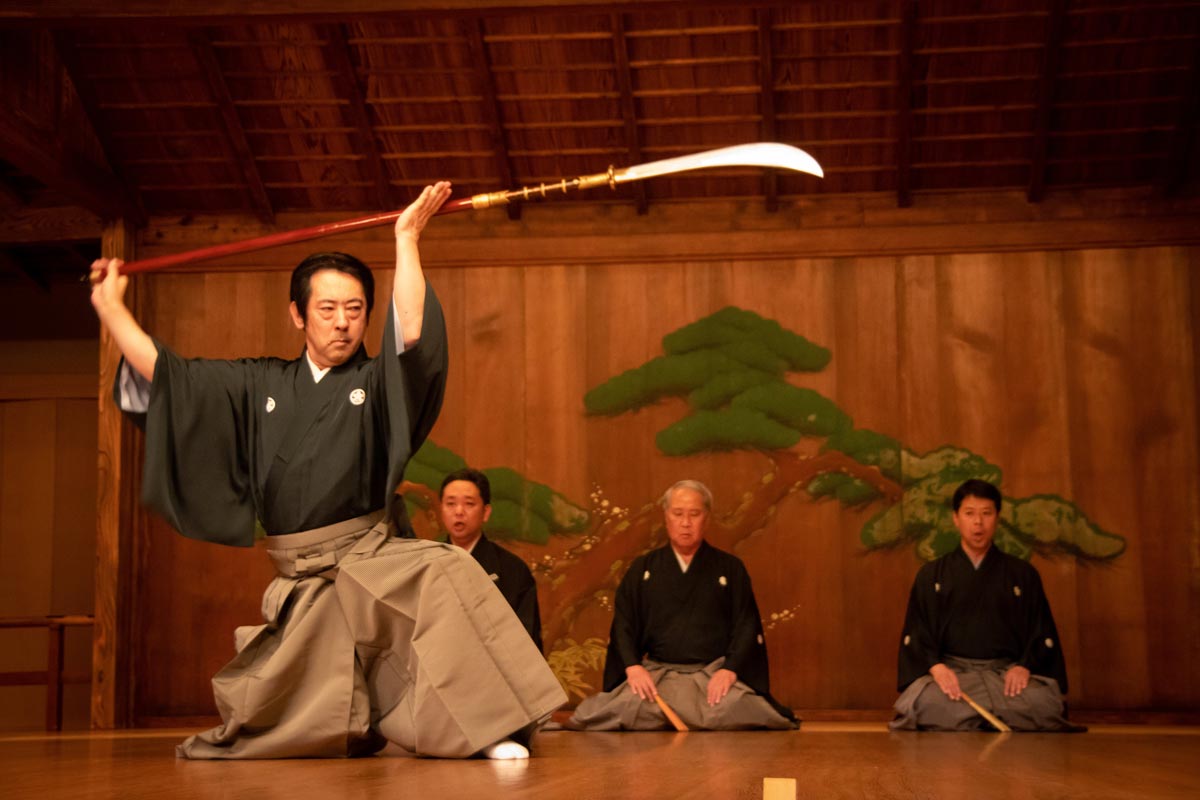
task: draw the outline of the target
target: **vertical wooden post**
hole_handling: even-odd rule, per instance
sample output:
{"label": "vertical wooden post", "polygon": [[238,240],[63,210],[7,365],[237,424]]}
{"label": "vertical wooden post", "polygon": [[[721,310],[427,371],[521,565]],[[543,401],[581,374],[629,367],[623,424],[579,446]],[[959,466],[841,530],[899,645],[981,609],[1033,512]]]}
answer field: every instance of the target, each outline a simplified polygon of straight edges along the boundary
{"label": "vertical wooden post", "polygon": [[[98,457],[97,524],[91,715],[91,727],[105,729],[127,726],[130,722],[132,676],[130,652],[132,567],[137,490],[140,483],[140,457],[133,444],[133,433],[123,421],[121,413],[111,399],[113,382],[120,359],[119,350],[107,332],[101,329],[98,404]],[[102,236],[102,256],[129,260],[135,257],[135,231],[122,220],[105,224]],[[140,312],[139,279],[131,280],[125,296],[126,304],[136,317]]]}
{"label": "vertical wooden post", "polygon": [[48,640],[46,694],[46,711],[45,726],[47,731],[60,731],[62,727],[62,715],[64,648],[64,627],[60,622],[51,621],[48,626],[47,635]]}

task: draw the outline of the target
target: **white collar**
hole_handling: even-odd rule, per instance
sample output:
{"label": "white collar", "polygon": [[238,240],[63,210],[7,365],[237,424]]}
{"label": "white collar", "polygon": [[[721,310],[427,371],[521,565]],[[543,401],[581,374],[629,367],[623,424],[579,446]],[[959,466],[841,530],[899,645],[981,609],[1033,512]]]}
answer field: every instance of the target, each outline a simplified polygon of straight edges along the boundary
{"label": "white collar", "polygon": [[320,368],[314,362],[306,349],[304,354],[312,375],[314,383],[319,383],[324,376],[329,372],[330,367]]}
{"label": "white collar", "polygon": [[[677,561],[682,572],[686,574],[690,565],[691,561],[685,561],[683,557],[672,547],[671,550]],[[694,561],[695,554],[693,552],[692,558]]]}

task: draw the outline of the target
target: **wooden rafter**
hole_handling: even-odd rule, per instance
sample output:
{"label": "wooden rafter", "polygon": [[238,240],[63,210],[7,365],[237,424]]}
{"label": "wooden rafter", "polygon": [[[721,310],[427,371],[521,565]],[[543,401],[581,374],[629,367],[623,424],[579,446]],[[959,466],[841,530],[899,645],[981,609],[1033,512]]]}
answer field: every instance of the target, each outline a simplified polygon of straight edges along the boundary
{"label": "wooden rafter", "polygon": [[1196,157],[1195,147],[1200,131],[1197,124],[1200,115],[1200,46],[1192,50],[1192,62],[1189,76],[1180,99],[1176,122],[1172,131],[1168,152],[1156,181],[1159,192],[1165,196],[1171,196],[1177,193],[1189,177],[1200,171],[1192,162]]}
{"label": "wooden rafter", "polygon": [[8,251],[0,250],[0,273],[8,272],[22,274],[40,289],[44,293],[49,293],[51,284],[45,274],[30,265],[26,262],[15,257]]}
{"label": "wooden rafter", "polygon": [[[55,123],[85,125],[88,105],[112,167],[156,214],[192,208],[267,216],[271,204],[323,213],[351,203],[395,207],[412,194],[411,163],[424,158],[464,190],[502,189],[554,180],[591,165],[639,163],[677,153],[675,143],[800,136],[831,167],[830,191],[893,191],[902,206],[924,191],[1018,188],[1034,203],[1049,189],[1152,182],[1162,192],[1190,191],[1199,176],[1196,91],[1183,96],[1184,82],[1195,82],[1196,0],[1156,0],[1147,7],[1049,0],[1039,4],[981,4],[975,0],[885,0],[860,13],[793,14],[781,0],[670,0],[659,7],[695,11],[680,17],[655,13],[630,0],[582,4],[540,0],[464,0],[456,13],[434,0],[415,0],[426,5],[335,16],[332,0],[300,0],[327,11],[262,17],[258,6],[244,14],[173,16],[164,37],[145,18],[172,16],[147,0],[133,0],[144,21],[130,25],[130,7],[85,0],[104,19],[50,22],[7,20],[0,47],[26,46],[32,58],[12,57],[14,88],[0,104],[22,105],[9,128],[44,150],[40,163],[14,155],[5,176],[25,199],[0,197],[0,207],[80,202],[78,189],[64,201],[65,146],[107,171],[101,151]],[[630,186],[620,201],[646,211],[648,196],[694,201],[706,194],[756,194],[768,210],[783,204],[794,177],[755,170],[752,178],[727,172]],[[188,31],[203,29],[233,103],[221,108],[189,52]],[[48,45],[54,37],[74,41],[82,100],[54,95],[69,86]],[[414,57],[375,59],[376,50],[403,49]],[[96,182],[93,198],[116,185],[108,178]],[[1069,160],[1086,154],[1095,161],[1087,168]],[[1137,8],[1138,24],[1119,24]],[[226,131],[236,118],[242,137]]]}
{"label": "wooden rafter", "polygon": [[0,208],[7,209],[19,209],[27,204],[27,200],[20,191],[10,184],[8,180],[0,178]]}
{"label": "wooden rafter", "polygon": [[[772,31],[773,21],[771,8],[765,7],[758,10],[758,30],[759,70],[761,89],[760,105],[762,114],[762,137],[764,141],[773,142],[777,140],[776,119],[776,102],[774,82],[774,60],[772,40]],[[777,170],[764,170],[763,187],[766,210],[770,213],[776,212],[779,206],[778,197],[778,177]]]}
{"label": "wooden rafter", "polygon": [[[173,0],[169,4],[156,0],[126,0],[120,3],[103,0],[5,0],[5,10],[8,15],[22,19],[73,20],[86,17],[89,21],[123,25],[138,19],[186,18],[224,22],[232,18],[312,18],[318,16],[345,18],[350,15],[378,14],[389,9],[401,9],[408,13],[456,12],[465,14],[483,10],[514,9],[542,10],[548,5],[546,0],[408,0],[388,3],[374,0],[258,0],[250,4],[242,0]],[[572,0],[571,5],[582,9],[617,5],[611,0]],[[640,6],[676,6],[680,0],[636,0]],[[628,0],[623,5],[633,5]]]}
{"label": "wooden rafter", "polygon": [[1028,202],[1039,202],[1044,198],[1047,172],[1050,127],[1055,99],[1055,86],[1059,71],[1066,25],[1066,0],[1053,0],[1047,20],[1042,63],[1038,83],[1030,177],[1027,193]]}
{"label": "wooden rafter", "polygon": [[[629,58],[624,15],[616,12],[612,15],[613,43],[613,52],[620,97],[620,105],[625,136],[625,143],[631,165],[643,162],[641,143],[632,84],[632,74]],[[639,181],[633,185],[637,214],[644,215],[648,210],[648,198],[644,184]]]}
{"label": "wooden rafter", "polygon": [[98,216],[106,218],[126,217],[132,220],[141,219],[141,210],[119,190],[115,176],[106,169],[72,151],[64,151],[48,141],[43,131],[36,130],[0,104],[0,156],[11,163],[19,165],[24,172],[67,196]]}
{"label": "wooden rafter", "polygon": [[[59,120],[41,120],[41,125],[29,124],[27,111],[10,106],[11,96],[0,100],[0,157],[47,186],[65,195],[97,215],[110,218],[121,216],[141,222],[145,218],[140,207],[108,165],[62,145],[61,136],[47,136],[46,131],[60,124]],[[73,84],[78,84],[62,57],[64,49],[60,43],[56,48],[55,61]],[[92,117],[84,122],[95,134],[98,130]],[[20,194],[14,192],[8,199],[21,201]],[[85,116],[91,114],[91,108],[81,105]]]}
{"label": "wooden rafter", "polygon": [[87,124],[95,135],[108,168],[113,172],[115,184],[112,189],[119,194],[122,214],[131,223],[139,225],[146,223],[146,214],[142,202],[123,175],[115,154],[117,152],[107,126],[101,124],[100,105],[91,82],[83,79],[84,71],[79,61],[73,38],[65,31],[59,30],[54,32],[54,39],[56,54],[80,101]]}
{"label": "wooden rafter", "polygon": [[896,173],[897,204],[901,207],[912,206],[911,170],[912,165],[913,111],[914,64],[917,17],[916,0],[901,0],[900,47],[898,58],[898,76],[896,101],[897,111]]}
{"label": "wooden rafter", "polygon": [[31,207],[9,210],[0,216],[0,245],[63,242],[93,241],[100,238],[102,227],[100,216],[91,210],[76,206],[57,206],[42,208]]}
{"label": "wooden rafter", "polygon": [[[505,139],[503,119],[493,74],[490,67],[490,58],[484,39],[484,21],[481,16],[466,21],[465,25],[471,57],[476,69],[476,77],[481,95],[481,109],[486,122],[493,156],[501,187],[506,188],[515,188],[514,176]],[[510,220],[520,219],[521,207],[519,202],[505,206]]]}
{"label": "wooden rafter", "polygon": [[398,204],[389,182],[388,175],[370,119],[363,90],[353,63],[344,28],[339,23],[322,26],[321,33],[326,43],[324,47],[326,59],[342,83],[342,93],[349,101],[349,116],[359,136],[366,168],[374,182],[378,208],[386,210],[396,208]]}
{"label": "wooden rafter", "polygon": [[215,100],[226,131],[226,141],[241,173],[255,212],[264,222],[274,223],[274,212],[231,94],[223,76],[210,39],[203,29],[195,29],[189,32],[189,40],[193,54]]}

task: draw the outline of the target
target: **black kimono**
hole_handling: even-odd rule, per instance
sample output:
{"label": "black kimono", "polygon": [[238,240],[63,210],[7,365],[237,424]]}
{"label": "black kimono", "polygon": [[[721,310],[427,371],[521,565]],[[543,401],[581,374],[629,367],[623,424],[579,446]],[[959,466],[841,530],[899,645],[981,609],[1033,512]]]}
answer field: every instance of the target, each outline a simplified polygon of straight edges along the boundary
{"label": "black kimono", "polygon": [[[643,709],[625,685],[627,667],[640,664],[649,668],[661,695],[667,699],[674,673],[689,674],[687,696],[667,700],[690,728],[726,729],[760,727],[795,728],[795,715],[772,698],[769,692],[769,670],[762,625],[748,573],[739,558],[702,542],[684,573],[670,545],[636,558],[618,587],[604,673],[604,694],[589,698],[580,705],[568,726],[577,729],[651,729],[664,726],[654,707]],[[732,693],[715,708],[741,706],[745,711],[732,719],[714,719],[704,700],[704,687],[715,670],[723,668],[735,672],[742,691]]]}
{"label": "black kimono", "polygon": [[470,553],[494,583],[511,607],[539,650],[543,649],[536,583],[529,568],[523,560],[488,539],[485,534],[481,534]]}
{"label": "black kimono", "polygon": [[1026,561],[1007,554],[992,545],[977,570],[961,547],[921,568],[912,586],[899,651],[898,687],[901,691],[948,655],[974,659],[1001,659],[1057,681],[1063,694],[1068,690],[1065,663],[1054,620],[1037,570]]}
{"label": "black kimono", "polygon": [[[1031,564],[991,546],[977,569],[961,547],[919,569],[911,591],[898,656],[898,688],[902,693],[895,705],[896,716],[891,725],[892,730],[977,730],[991,727],[966,703],[948,699],[929,674],[929,668],[941,662],[956,673],[961,690],[1015,730],[1080,730],[1065,720],[1066,667],[1057,630],[1038,572]],[[1027,668],[1031,675],[1028,686],[1014,698],[1004,695],[1004,676],[1013,665]]]}

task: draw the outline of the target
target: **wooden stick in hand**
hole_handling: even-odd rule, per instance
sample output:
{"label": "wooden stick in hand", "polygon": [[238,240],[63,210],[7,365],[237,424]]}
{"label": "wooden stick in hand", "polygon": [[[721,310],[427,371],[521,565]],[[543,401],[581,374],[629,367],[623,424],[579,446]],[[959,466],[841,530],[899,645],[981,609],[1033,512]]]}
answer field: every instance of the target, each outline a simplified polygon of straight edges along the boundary
{"label": "wooden stick in hand", "polygon": [[668,704],[659,695],[655,694],[655,700],[658,705],[677,732],[685,732],[690,731],[688,727]]}
{"label": "wooden stick in hand", "polygon": [[961,691],[961,696],[974,710],[982,716],[1000,732],[1005,733],[1009,733],[1012,729],[997,717],[972,699],[965,691]]}

